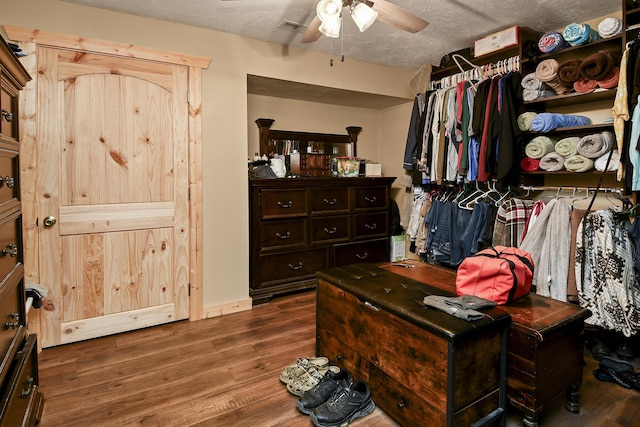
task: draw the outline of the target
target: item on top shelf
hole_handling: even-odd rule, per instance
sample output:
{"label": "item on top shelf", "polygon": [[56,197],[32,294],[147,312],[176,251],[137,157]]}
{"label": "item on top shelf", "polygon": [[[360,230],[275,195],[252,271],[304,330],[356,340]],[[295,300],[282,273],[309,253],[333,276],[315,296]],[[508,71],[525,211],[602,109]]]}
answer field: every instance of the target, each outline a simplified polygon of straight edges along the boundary
{"label": "item on top shelf", "polygon": [[521,161],[520,165],[522,170],[529,172],[533,172],[539,170],[540,170],[540,159],[535,159],[528,157],[524,157]]}
{"label": "item on top shelf", "polygon": [[553,151],[548,153],[540,159],[540,169],[546,171],[550,172],[559,171],[563,170],[564,168],[565,157],[555,151]]}
{"label": "item on top shelf", "polygon": [[582,94],[589,93],[593,92],[598,86],[596,80],[589,80],[582,77],[577,81],[573,85],[575,91]]}
{"label": "item on top shelf", "polygon": [[[609,161],[609,165],[606,170],[610,172],[617,171],[619,167],[620,161],[620,156],[617,150],[613,150],[613,152],[611,155],[611,160]],[[601,172],[605,171],[605,169],[609,156],[607,152],[595,160],[594,165],[595,169]]]}
{"label": "item on top shelf", "polygon": [[557,74],[559,66],[559,62],[556,60],[551,58],[540,62],[537,66],[535,72],[537,78],[541,81],[545,83],[554,90],[557,94],[561,94],[568,93],[570,90],[562,85],[559,80]]}
{"label": "item on top shelf", "polygon": [[550,138],[546,136],[541,135],[532,139],[525,147],[525,154],[529,157],[535,159],[540,159],[546,155],[554,150],[555,141]]}
{"label": "item on top shelf", "polygon": [[572,46],[580,46],[594,41],[600,39],[600,35],[587,24],[571,23],[564,28],[563,35],[564,39]]}
{"label": "item on top shelf", "polygon": [[607,17],[602,20],[598,25],[598,32],[602,38],[609,38],[614,37],[621,34],[623,30],[623,23],[620,19],[612,17]]}
{"label": "item on top shelf", "polygon": [[538,47],[541,52],[546,53],[553,53],[558,51],[568,46],[568,44],[564,38],[562,34],[556,31],[549,31],[540,38],[538,42]]}
{"label": "item on top shelf", "polygon": [[574,83],[580,79],[581,75],[579,70],[582,60],[578,59],[569,59],[571,60],[564,61],[559,64],[557,72],[557,77],[559,81],[563,86],[568,88],[572,88]]}
{"label": "item on top shelf", "polygon": [[474,41],[474,54],[476,58],[482,55],[502,49],[511,46],[518,44],[520,30],[518,26],[514,26],[486,36]]}
{"label": "item on top shelf", "polygon": [[532,130],[538,132],[547,132],[563,127],[585,126],[591,124],[591,119],[585,116],[555,113],[548,113],[539,113],[532,122],[531,127]]}
{"label": "item on top shelf", "polygon": [[585,79],[598,81],[608,78],[616,67],[618,67],[620,62],[620,57],[609,50],[599,50],[599,51],[591,55],[584,59],[579,68],[580,73]]}
{"label": "item on top shelf", "polygon": [[573,172],[586,172],[592,170],[594,166],[594,160],[590,159],[579,154],[576,154],[565,159],[564,165],[566,170]]}
{"label": "item on top shelf", "polygon": [[554,150],[559,154],[564,157],[568,157],[574,155],[578,153],[577,149],[577,145],[580,140],[580,137],[573,136],[575,137],[567,137],[559,140],[555,145]]}
{"label": "item on top shelf", "polygon": [[533,112],[524,112],[519,115],[517,119],[518,126],[521,131],[525,132],[531,130],[531,124],[537,113]]}
{"label": "item on top shelf", "polygon": [[613,149],[615,141],[613,133],[609,131],[604,131],[604,132],[583,136],[577,144],[577,150],[579,154],[591,159],[595,159],[607,153]]}

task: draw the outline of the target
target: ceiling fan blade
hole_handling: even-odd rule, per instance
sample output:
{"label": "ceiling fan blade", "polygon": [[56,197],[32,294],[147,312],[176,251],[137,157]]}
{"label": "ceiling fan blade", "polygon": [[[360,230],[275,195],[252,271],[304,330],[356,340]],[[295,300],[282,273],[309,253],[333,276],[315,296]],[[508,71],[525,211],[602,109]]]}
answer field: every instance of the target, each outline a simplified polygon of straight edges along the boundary
{"label": "ceiling fan blade", "polygon": [[428,22],[400,7],[388,2],[385,0],[372,0],[373,4],[372,8],[378,13],[378,21],[415,34],[425,28],[428,24]]}
{"label": "ceiling fan blade", "polygon": [[322,22],[321,21],[317,14],[309,25],[302,38],[300,42],[303,43],[308,43],[315,42],[321,35],[319,28]]}

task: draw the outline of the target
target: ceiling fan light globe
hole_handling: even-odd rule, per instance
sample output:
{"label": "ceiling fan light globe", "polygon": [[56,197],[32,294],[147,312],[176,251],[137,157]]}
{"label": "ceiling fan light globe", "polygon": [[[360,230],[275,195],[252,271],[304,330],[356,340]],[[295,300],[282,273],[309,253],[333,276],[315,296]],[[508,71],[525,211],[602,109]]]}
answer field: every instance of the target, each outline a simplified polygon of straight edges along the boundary
{"label": "ceiling fan light globe", "polygon": [[351,16],[353,20],[356,24],[360,31],[363,32],[371,26],[378,16],[377,12],[367,5],[363,3],[358,3],[351,9]]}
{"label": "ceiling fan light globe", "polygon": [[319,27],[319,31],[324,35],[331,38],[338,38],[340,35],[341,22],[341,18],[339,16],[334,19],[325,19]]}
{"label": "ceiling fan light globe", "polygon": [[317,14],[321,21],[329,20],[337,18],[340,16],[342,7],[342,0],[320,0],[317,5],[316,10]]}

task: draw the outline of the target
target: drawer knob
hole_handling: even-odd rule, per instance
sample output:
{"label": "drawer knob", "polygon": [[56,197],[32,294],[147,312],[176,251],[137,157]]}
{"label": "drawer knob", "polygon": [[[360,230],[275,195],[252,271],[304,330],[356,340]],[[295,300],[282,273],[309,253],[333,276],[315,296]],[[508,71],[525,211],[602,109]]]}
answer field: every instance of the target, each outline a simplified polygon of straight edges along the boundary
{"label": "drawer knob", "polygon": [[371,224],[372,225],[368,224],[364,224],[364,227],[370,230],[375,230],[377,228],[377,224],[375,223]]}
{"label": "drawer knob", "polygon": [[368,257],[368,253],[366,252],[362,254],[360,254],[356,253],[355,255],[358,259],[363,260],[367,259]]}
{"label": "drawer knob", "polygon": [[26,381],[25,382],[25,387],[22,391],[20,397],[24,398],[28,397],[31,393],[33,389],[34,379],[33,377],[27,377]]}
{"label": "drawer knob", "polygon": [[337,203],[337,199],[333,198],[334,199],[329,200],[325,198],[323,200],[325,204],[330,205],[335,205]]}
{"label": "drawer knob", "polygon": [[276,236],[280,239],[284,240],[290,238],[291,234],[287,230],[286,234],[283,235],[278,232],[275,233]]}
{"label": "drawer knob", "polygon": [[12,312],[10,315],[10,319],[14,320],[11,322],[5,322],[5,329],[14,329],[20,326],[20,314],[17,312]]}
{"label": "drawer knob", "polygon": [[9,188],[13,188],[15,184],[15,179],[12,177],[8,176],[4,177],[5,178],[0,177],[0,186],[1,186],[3,182]]}
{"label": "drawer knob", "polygon": [[330,234],[335,234],[337,232],[337,228],[335,227],[331,228],[333,229],[329,229],[325,227],[323,229],[325,233]]}
{"label": "drawer knob", "polygon": [[365,195],[364,200],[370,203],[375,203],[377,200],[376,196],[370,197],[366,196]]}
{"label": "drawer knob", "polygon": [[11,257],[16,257],[18,254],[18,245],[15,243],[9,243],[9,244],[5,246],[2,250],[2,256],[7,255]]}
{"label": "drawer knob", "polygon": [[2,109],[1,112],[2,118],[4,118],[7,122],[11,122],[13,118],[13,114],[4,109]]}
{"label": "drawer knob", "polygon": [[303,266],[302,262],[299,262],[298,265],[296,265],[288,264],[288,267],[293,270],[300,270],[304,267]]}
{"label": "drawer knob", "polygon": [[282,208],[288,208],[292,207],[293,203],[294,202],[290,201],[284,203],[280,201],[278,201],[277,204]]}
{"label": "drawer knob", "polygon": [[405,403],[403,402],[399,402],[397,405],[399,409],[403,409],[405,407]]}

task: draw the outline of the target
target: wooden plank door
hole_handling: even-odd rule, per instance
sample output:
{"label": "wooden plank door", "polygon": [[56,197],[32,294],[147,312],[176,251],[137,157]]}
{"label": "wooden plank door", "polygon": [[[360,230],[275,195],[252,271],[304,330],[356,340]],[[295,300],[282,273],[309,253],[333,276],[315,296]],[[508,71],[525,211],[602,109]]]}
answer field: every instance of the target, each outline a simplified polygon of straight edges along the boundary
{"label": "wooden plank door", "polygon": [[37,117],[37,151],[38,167],[36,190],[39,236],[39,275],[41,283],[49,289],[50,307],[41,314],[41,336],[43,348],[188,318],[189,263],[188,136],[188,67],[141,60],[38,46]]}

